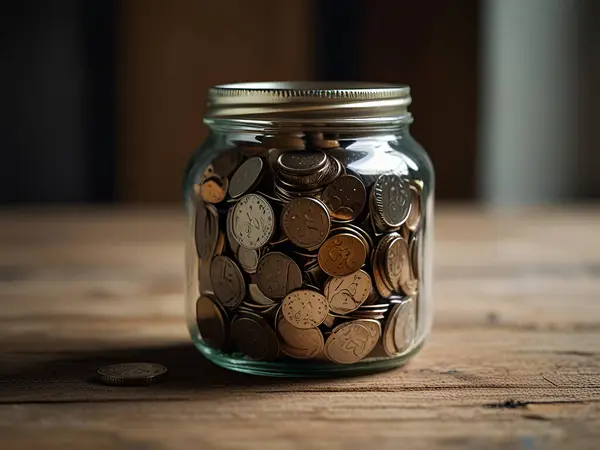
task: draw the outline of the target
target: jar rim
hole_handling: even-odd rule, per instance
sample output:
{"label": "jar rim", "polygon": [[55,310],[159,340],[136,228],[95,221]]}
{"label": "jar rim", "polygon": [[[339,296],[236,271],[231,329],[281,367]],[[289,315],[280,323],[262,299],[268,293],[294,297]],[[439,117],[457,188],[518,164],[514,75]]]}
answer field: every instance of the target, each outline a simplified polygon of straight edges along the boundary
{"label": "jar rim", "polygon": [[273,122],[317,121],[329,124],[374,124],[409,123],[411,118],[408,108],[411,102],[410,87],[406,85],[381,83],[357,82],[332,82],[312,81],[274,82],[250,82],[216,85],[209,90],[205,120],[210,123],[212,119],[231,119],[237,122],[246,121],[254,123],[258,121]]}

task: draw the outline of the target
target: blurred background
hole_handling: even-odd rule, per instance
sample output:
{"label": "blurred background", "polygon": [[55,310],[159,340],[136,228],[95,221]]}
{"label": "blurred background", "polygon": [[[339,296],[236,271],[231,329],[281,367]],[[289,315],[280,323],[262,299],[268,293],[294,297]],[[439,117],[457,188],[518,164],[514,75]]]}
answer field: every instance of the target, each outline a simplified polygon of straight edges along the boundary
{"label": "blurred background", "polygon": [[600,26],[600,2],[596,0],[477,0],[429,1],[387,0],[26,0],[4,2],[1,18],[0,89],[0,203],[121,202],[150,203],[180,202],[181,176],[188,157],[208,132],[202,123],[206,91],[211,85],[228,82],[264,80],[361,80],[405,83],[413,86],[413,134],[429,151],[437,170],[437,197],[500,204],[571,202],[600,196]]}

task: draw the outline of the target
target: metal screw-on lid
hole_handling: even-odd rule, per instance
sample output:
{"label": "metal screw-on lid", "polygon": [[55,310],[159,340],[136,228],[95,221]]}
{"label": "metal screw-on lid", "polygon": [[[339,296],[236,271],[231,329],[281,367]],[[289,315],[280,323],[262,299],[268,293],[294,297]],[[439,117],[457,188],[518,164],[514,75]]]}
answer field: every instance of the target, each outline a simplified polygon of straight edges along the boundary
{"label": "metal screw-on lid", "polygon": [[254,82],[221,85],[210,88],[205,119],[209,123],[216,119],[226,119],[238,122],[301,122],[310,121],[332,124],[388,124],[411,122],[411,116],[407,109],[411,102],[410,87],[403,85],[349,82]]}

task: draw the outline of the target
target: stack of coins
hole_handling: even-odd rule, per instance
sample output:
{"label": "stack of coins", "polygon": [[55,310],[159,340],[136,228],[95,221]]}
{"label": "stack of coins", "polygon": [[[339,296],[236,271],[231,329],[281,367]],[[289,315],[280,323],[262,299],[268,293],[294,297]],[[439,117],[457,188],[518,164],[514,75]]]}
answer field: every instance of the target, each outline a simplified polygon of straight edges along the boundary
{"label": "stack of coins", "polygon": [[[408,352],[415,342],[420,269],[419,243],[423,232],[421,212],[422,182],[403,173],[360,174],[347,169],[337,155],[344,154],[337,141],[316,134],[306,141],[294,136],[287,141],[273,138],[268,144],[281,148],[241,147],[222,153],[206,167],[194,186],[196,206],[194,231],[199,267],[199,297],[196,303],[197,327],[203,343],[211,348],[236,356],[268,361],[290,358],[351,365],[367,358],[394,357]],[[303,144],[300,149],[295,141],[299,139]]]}

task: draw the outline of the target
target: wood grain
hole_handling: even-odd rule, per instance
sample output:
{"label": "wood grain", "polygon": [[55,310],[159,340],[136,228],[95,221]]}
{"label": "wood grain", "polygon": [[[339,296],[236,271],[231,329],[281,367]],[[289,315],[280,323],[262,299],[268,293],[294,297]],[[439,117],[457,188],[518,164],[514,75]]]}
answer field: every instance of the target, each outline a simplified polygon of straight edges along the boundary
{"label": "wood grain", "polygon": [[[600,254],[596,243],[600,233],[600,207],[487,211],[458,205],[439,209],[436,225],[436,319],[433,333],[422,353],[403,369],[368,376],[318,380],[267,379],[226,372],[203,359],[190,344],[183,320],[183,217],[175,210],[113,209],[16,210],[0,212],[0,442],[10,449],[81,447],[126,449],[243,448],[439,448],[596,449],[600,431]],[[94,371],[102,364],[143,360],[167,364],[171,374],[165,383],[143,388],[111,388],[93,382]]]}

